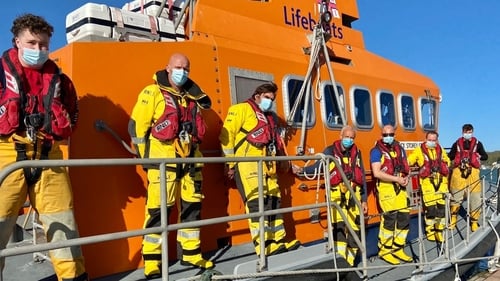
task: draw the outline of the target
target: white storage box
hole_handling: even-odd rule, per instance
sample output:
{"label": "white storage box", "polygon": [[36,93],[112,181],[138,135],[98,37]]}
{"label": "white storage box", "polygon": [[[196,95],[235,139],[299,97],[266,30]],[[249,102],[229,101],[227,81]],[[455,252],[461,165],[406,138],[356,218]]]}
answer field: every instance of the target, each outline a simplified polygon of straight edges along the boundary
{"label": "white storage box", "polygon": [[101,4],[87,3],[66,16],[66,36],[68,43],[76,41],[141,41],[145,42],[158,41],[181,41],[185,38],[183,26],[179,26],[176,32],[174,30],[174,24],[170,20],[124,10],[117,8]]}
{"label": "white storage box", "polygon": [[[150,15],[157,16],[161,6],[161,1],[155,0],[135,0],[123,5],[122,9],[138,13]],[[180,14],[182,9],[185,4],[185,0],[167,0],[165,6],[160,15],[160,17],[166,18],[171,20],[175,22]],[[181,20],[180,25],[184,25],[185,15],[184,13]]]}

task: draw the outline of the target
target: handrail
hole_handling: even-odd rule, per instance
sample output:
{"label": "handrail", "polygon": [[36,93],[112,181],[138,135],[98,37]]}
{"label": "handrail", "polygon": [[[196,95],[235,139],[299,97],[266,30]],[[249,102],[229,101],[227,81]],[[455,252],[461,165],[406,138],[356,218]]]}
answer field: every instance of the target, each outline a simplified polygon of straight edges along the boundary
{"label": "handrail", "polygon": [[[331,206],[340,209],[338,205],[328,201],[330,197],[326,195],[326,202],[277,209],[267,211],[263,211],[263,200],[259,200],[259,211],[252,213],[205,219],[199,221],[179,223],[168,225],[166,213],[166,204],[162,204],[161,216],[162,216],[161,226],[152,228],[131,230],[83,237],[62,241],[4,249],[0,251],[0,257],[6,257],[73,246],[90,244],[146,235],[146,234],[161,233],[166,237],[168,232],[184,228],[199,227],[207,225],[259,217],[262,224],[264,216],[272,215],[325,207],[330,211]],[[0,171],[0,188],[3,181],[11,172],[26,167],[56,167],[65,166],[69,167],[88,166],[108,166],[113,165],[117,166],[136,165],[158,165],[162,173],[161,183],[163,187],[165,183],[165,170],[166,164],[192,163],[225,163],[228,159],[224,157],[205,157],[203,158],[169,158],[147,159],[125,158],[91,159],[49,160],[25,161],[15,162],[7,166]],[[230,162],[257,162],[261,164],[265,161],[315,160],[324,162],[323,166],[325,170],[322,176],[325,181],[326,190],[330,189],[330,182],[325,178],[329,175],[327,168],[331,160],[341,167],[334,157],[318,154],[313,156],[287,156],[265,157],[233,157]],[[385,268],[389,266],[367,266],[366,247],[365,219],[362,214],[360,226],[361,237],[353,235],[360,249],[362,260],[362,266],[356,268],[363,271],[365,277],[368,269]],[[421,266],[448,263],[453,263],[483,259],[488,257],[461,259],[454,255],[450,255],[449,248],[449,243],[445,243],[446,251],[444,260],[424,261],[403,266],[413,266],[418,265],[422,271]],[[168,280],[168,243],[162,243],[162,269],[164,273],[162,280]],[[260,271],[266,269],[267,261],[263,249],[258,263]],[[343,171],[339,169],[343,180],[350,192],[354,194],[352,188]],[[161,201],[166,202],[166,187],[161,189]],[[258,173],[260,179],[263,172],[262,165],[259,165]],[[361,202],[354,196],[355,204],[361,209]],[[259,184],[259,194],[262,199],[262,180]],[[335,268],[330,272],[341,272],[347,269]],[[354,234],[352,227],[346,223],[349,233]],[[262,239],[264,229],[261,225],[260,230]],[[261,276],[267,276],[272,273],[263,272]],[[345,214],[340,212],[341,216],[345,219]],[[329,238],[329,246],[333,243]],[[468,243],[468,237],[463,242]],[[419,216],[423,215],[418,211]]]}

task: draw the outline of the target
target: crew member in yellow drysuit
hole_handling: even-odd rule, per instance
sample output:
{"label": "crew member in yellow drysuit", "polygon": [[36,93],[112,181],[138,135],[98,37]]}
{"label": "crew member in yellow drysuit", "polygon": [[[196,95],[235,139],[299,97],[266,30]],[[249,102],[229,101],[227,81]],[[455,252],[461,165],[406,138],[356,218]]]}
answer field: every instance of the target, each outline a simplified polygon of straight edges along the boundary
{"label": "crew member in yellow drysuit", "polygon": [[[323,154],[333,156],[338,160],[347,179],[351,181],[351,187],[355,193],[353,197],[345,185],[339,170],[333,161],[330,164],[329,172],[331,189],[330,194],[331,201],[337,204],[341,209],[331,207],[331,221],[333,229],[333,237],[335,241],[335,249],[352,267],[353,265],[359,248],[350,232],[347,228],[346,224],[350,225],[360,240],[360,216],[368,213],[365,174],[360,151],[354,143],[356,132],[351,126],[344,126],[341,130],[340,135],[340,139],[324,149]],[[311,175],[315,174],[321,162],[317,161],[315,164],[301,168],[295,165],[292,166],[293,171],[296,175],[303,173],[307,175]],[[362,210],[360,210],[355,203],[354,196],[362,203]],[[347,217],[348,221],[346,223],[340,214],[341,212]]]}
{"label": "crew member in yellow drysuit", "polygon": [[[78,119],[77,94],[71,81],[48,56],[50,40],[54,28],[41,17],[31,14],[25,14],[16,18],[11,29],[14,36],[12,48],[5,52],[1,59],[0,82],[1,95],[0,106],[0,169],[19,160],[34,162],[40,159],[63,159],[61,147],[71,134]],[[13,171],[0,185],[0,250],[5,248],[17,219],[19,210],[25,202],[28,194],[31,205],[39,214],[48,242],[59,242],[79,237],[73,211],[73,195],[66,167],[28,168]],[[49,251],[50,259],[58,280],[84,281],[88,279],[80,246],[74,246]],[[0,258],[0,275],[4,265],[4,258]]]}
{"label": "crew member in yellow drysuit", "polygon": [[471,231],[476,231],[479,226],[478,222],[481,214],[481,194],[480,167],[480,161],[484,161],[488,159],[488,155],[485,150],[482,143],[473,136],[473,126],[470,124],[464,124],[462,128],[462,136],[453,144],[448,156],[451,159],[453,168],[450,183],[450,191],[452,196],[451,201],[451,211],[450,228],[454,229],[456,224],[458,212],[465,196],[470,192],[469,204],[470,208],[468,212],[470,216],[470,223]]}
{"label": "crew member in yellow drysuit", "polygon": [[380,225],[379,238],[379,257],[389,263],[395,265],[400,263],[400,260],[406,262],[412,262],[413,258],[407,255],[404,251],[404,247],[406,243],[406,238],[409,231],[409,208],[406,187],[409,181],[409,168],[405,152],[401,145],[394,139],[395,133],[395,128],[391,125],[385,125],[382,130],[382,139],[378,140],[375,146],[370,153],[370,159],[373,175],[377,180],[377,192],[379,204],[383,212]]}
{"label": "crew member in yellow drysuit", "polygon": [[[284,150],[283,143],[279,136],[276,117],[272,109],[272,103],[275,98],[277,87],[274,83],[266,83],[257,87],[251,98],[246,101],[230,107],[219,138],[226,157],[240,157],[251,156],[255,157],[275,155],[277,151]],[[240,162],[238,163],[228,163],[227,174],[229,178],[235,178],[237,186],[246,205],[246,213],[258,212],[258,162]],[[271,255],[296,249],[301,245],[297,239],[290,242],[285,241],[286,234],[282,215],[265,216],[265,255]],[[276,162],[265,163],[263,168],[264,174],[262,179],[263,183],[265,211],[279,208],[281,197],[276,170]],[[249,225],[256,252],[259,256],[260,251],[259,218],[249,219]]]}
{"label": "crew member in yellow drysuit", "polygon": [[434,241],[443,242],[443,232],[446,223],[445,218],[445,194],[448,193],[448,183],[449,165],[450,161],[445,150],[444,151],[438,141],[438,133],[435,131],[428,131],[426,134],[426,141],[414,150],[408,157],[409,166],[417,165],[419,168],[419,178],[421,191],[425,210],[426,236],[429,241]]}
{"label": "crew member in yellow drysuit", "polygon": [[[172,55],[166,68],[156,72],[153,78],[155,83],[145,87],[139,95],[137,102],[133,109],[129,126],[129,133],[140,157],[145,158],[156,158],[203,157],[198,147],[205,133],[206,128],[200,109],[210,109],[210,100],[193,81],[188,78],[190,63],[185,55],[177,53]],[[195,221],[200,219],[202,195],[202,163],[192,164],[167,165],[166,182],[168,215],[177,201],[181,222]],[[214,263],[202,257],[200,245],[200,228],[188,228],[177,230],[177,240],[182,249],[181,265],[190,265],[201,268],[212,268]],[[160,174],[158,166],[147,166],[148,183],[145,224],[144,228],[160,226]],[[144,273],[148,279],[161,277],[161,236],[157,234],[144,235],[142,253],[145,264]]]}

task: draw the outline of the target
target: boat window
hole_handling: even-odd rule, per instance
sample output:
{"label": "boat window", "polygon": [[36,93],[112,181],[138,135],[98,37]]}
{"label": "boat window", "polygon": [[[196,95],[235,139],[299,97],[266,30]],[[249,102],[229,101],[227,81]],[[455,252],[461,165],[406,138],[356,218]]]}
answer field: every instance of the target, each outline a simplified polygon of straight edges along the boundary
{"label": "boat window", "polygon": [[[305,90],[301,98],[299,96],[301,88],[304,83],[304,78],[299,78],[287,77],[284,82],[284,86],[283,93],[285,99],[284,102],[284,107],[286,118],[292,126],[297,127],[301,127],[304,116],[305,102],[307,92],[311,93],[310,94],[307,110],[307,115],[306,124],[307,128],[311,128],[314,124],[315,120],[313,108],[313,103],[314,97],[312,96],[312,92],[311,88]],[[292,111],[294,106],[298,101],[298,105],[294,114]]]}
{"label": "boat window", "polygon": [[353,120],[355,121],[355,125],[360,128],[369,128],[373,127],[373,122],[372,115],[370,94],[368,90],[364,89],[356,88],[352,93],[353,109],[352,107]]}
{"label": "boat window", "polygon": [[414,101],[412,96],[406,94],[402,94],[399,101],[400,103],[400,107],[399,105],[400,111],[399,117],[400,119],[400,124],[402,124],[403,128],[407,130],[414,130],[415,128],[415,112]]}
{"label": "boat window", "polygon": [[345,115],[345,98],[343,88],[337,84],[337,92],[339,96],[339,100],[338,101],[335,95],[334,89],[331,82],[326,82],[328,83],[324,83],[323,90],[324,99],[323,117],[326,122],[327,128],[338,128],[343,126],[347,122],[344,120],[342,120],[341,107],[344,111],[344,117]]}
{"label": "boat window", "polygon": [[437,111],[436,102],[435,100],[426,98],[424,98],[420,100],[421,117],[421,125],[424,130],[436,130],[436,125],[435,123]]}
{"label": "boat window", "polygon": [[394,97],[392,93],[386,92],[379,92],[378,97],[378,103],[377,107],[379,115],[379,120],[381,123],[381,127],[387,125],[391,125],[395,127],[396,126],[395,113],[395,108]]}
{"label": "boat window", "polygon": [[[243,69],[235,68],[230,68],[229,71],[230,76],[231,94],[231,103],[233,104],[240,103],[245,101],[251,97],[257,87],[262,84],[267,83],[270,81],[274,81],[273,75],[266,73],[257,72]],[[275,111],[275,104],[274,102],[272,110]]]}

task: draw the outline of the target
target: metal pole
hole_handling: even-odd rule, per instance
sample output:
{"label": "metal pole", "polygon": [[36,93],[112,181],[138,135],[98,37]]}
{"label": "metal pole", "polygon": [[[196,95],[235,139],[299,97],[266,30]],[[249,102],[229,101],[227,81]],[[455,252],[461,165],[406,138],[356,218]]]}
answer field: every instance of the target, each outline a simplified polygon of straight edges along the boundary
{"label": "metal pole", "polygon": [[166,204],[167,200],[166,201],[167,196],[166,183],[166,163],[161,163],[159,167],[160,173],[160,189],[161,206],[160,210],[161,214],[161,230],[162,228],[161,237],[162,263],[162,281],[168,281],[168,232],[167,227],[168,223],[167,208]]}

